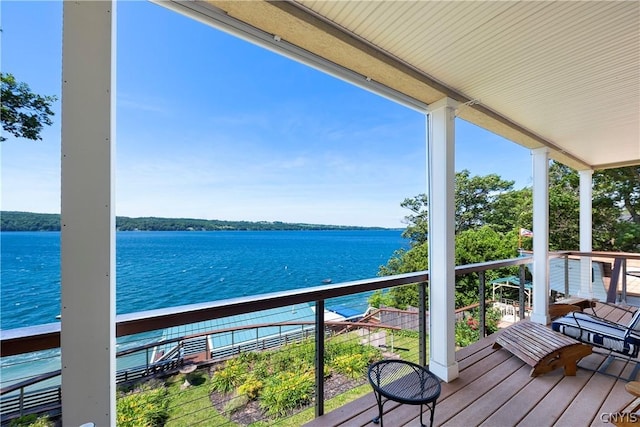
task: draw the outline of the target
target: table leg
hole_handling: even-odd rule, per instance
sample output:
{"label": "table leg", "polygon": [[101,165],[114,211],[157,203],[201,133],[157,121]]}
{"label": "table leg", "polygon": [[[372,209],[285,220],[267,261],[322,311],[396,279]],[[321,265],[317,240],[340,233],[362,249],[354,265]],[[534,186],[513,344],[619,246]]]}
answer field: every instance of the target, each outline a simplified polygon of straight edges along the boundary
{"label": "table leg", "polygon": [[436,402],[434,399],[433,404],[433,406],[431,406],[431,424],[429,425],[433,426],[433,415],[435,414],[436,410]]}
{"label": "table leg", "polygon": [[383,416],[383,410],[382,395],[378,393],[374,392],[376,399],[379,411],[379,415],[371,420],[375,424],[380,424],[380,427],[383,427],[382,414]]}

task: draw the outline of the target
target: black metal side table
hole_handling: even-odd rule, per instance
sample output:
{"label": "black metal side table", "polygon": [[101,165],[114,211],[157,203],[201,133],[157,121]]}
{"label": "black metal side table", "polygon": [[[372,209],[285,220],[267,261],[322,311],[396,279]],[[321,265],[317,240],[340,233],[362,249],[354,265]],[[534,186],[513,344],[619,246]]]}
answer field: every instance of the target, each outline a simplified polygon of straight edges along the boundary
{"label": "black metal side table", "polygon": [[382,427],[383,406],[386,401],[390,400],[405,404],[420,405],[420,423],[424,427],[422,419],[422,405],[429,407],[431,426],[433,422],[436,401],[441,392],[440,380],[426,368],[411,362],[392,359],[394,360],[383,360],[373,363],[368,369],[368,379],[374,391],[379,409],[379,415],[372,421]]}

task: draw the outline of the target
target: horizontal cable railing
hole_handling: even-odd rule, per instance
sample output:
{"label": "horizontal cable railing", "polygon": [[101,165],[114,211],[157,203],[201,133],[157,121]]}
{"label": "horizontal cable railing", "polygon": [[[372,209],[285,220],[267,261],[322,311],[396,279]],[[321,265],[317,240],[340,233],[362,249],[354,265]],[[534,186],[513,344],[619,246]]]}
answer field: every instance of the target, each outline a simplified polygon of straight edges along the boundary
{"label": "horizontal cable railing", "polygon": [[[362,375],[351,377],[351,372],[358,373],[359,358],[347,352],[334,360],[336,343],[346,346],[364,346],[380,356],[399,357],[425,364],[428,359],[428,314],[423,304],[429,278],[428,271],[418,272],[233,299],[120,315],[116,319],[116,334],[125,349],[117,352],[118,360],[136,356],[144,363],[130,364],[116,373],[116,383],[130,383],[156,376],[176,375],[185,364],[196,362],[200,368],[193,374],[181,374],[180,392],[188,396],[190,383],[209,383],[212,374],[223,369],[226,361],[248,353],[267,353],[277,360],[278,349],[292,345],[312,345],[313,360],[322,362],[313,367],[313,396],[305,398],[316,403],[311,415],[290,415],[302,421],[324,413],[326,404],[330,406],[337,390],[352,389],[356,394],[369,392]],[[592,260],[591,289],[608,288],[613,298],[625,302],[633,283],[626,283],[640,267],[640,254],[560,252],[550,254],[550,288],[560,296],[575,295],[580,260]],[[325,303],[328,299],[366,293],[411,284],[419,284],[421,306],[414,312],[382,308],[357,321],[342,322],[325,319]],[[519,267],[519,286],[515,287],[516,297],[508,314],[515,320],[524,318],[528,301],[525,296],[525,266],[533,263],[532,255],[516,258],[456,267],[456,275],[476,275],[479,283],[478,303],[459,309],[456,318],[459,323],[468,324],[484,336],[491,289],[484,276],[488,270]],[[0,349],[2,357],[46,351],[56,352],[60,345],[60,323],[0,331]],[[42,378],[30,378],[2,389],[3,417],[7,408],[15,413],[59,407],[60,386],[43,384],[39,389],[31,390]],[[135,340],[142,334],[176,329],[190,324],[208,324],[188,333],[180,332],[139,346]],[[232,395],[221,393],[217,395],[217,414],[231,417],[239,404]],[[180,405],[173,407],[172,420],[184,419],[193,424],[199,415],[205,424],[210,424],[200,410],[182,411]],[[212,327],[207,322],[226,319],[249,313],[254,321],[250,325],[234,324]],[[260,321],[263,312],[284,307],[292,311],[287,322],[275,322],[265,317]],[[315,307],[315,316],[296,319],[293,313],[305,305]],[[207,394],[194,399],[210,406],[211,397]],[[207,364],[213,364],[207,376],[203,370]],[[192,412],[200,414],[191,419]],[[51,376],[59,376],[59,370]]]}
{"label": "horizontal cable railing", "polygon": [[[275,308],[310,302],[414,283],[428,281],[428,271],[399,275],[292,290],[247,297],[229,299],[126,314],[116,315],[116,336],[119,337],[177,326]],[[43,325],[0,331],[1,357],[60,347],[60,322]]]}
{"label": "horizontal cable railing", "polygon": [[[205,331],[171,338],[117,352],[119,359],[137,352],[144,352],[144,364],[117,371],[117,382],[128,382],[146,377],[151,374],[176,372],[182,365],[181,357],[176,357],[177,343],[189,343],[206,350],[207,358],[218,362],[234,355],[257,350],[263,351],[294,342],[303,342],[310,337],[314,343],[315,360],[324,361],[326,341],[337,329],[340,339],[375,348],[381,352],[404,353],[401,357],[425,363],[428,359],[427,332],[424,303],[414,317],[408,314],[401,315],[396,326],[390,324],[391,317],[400,314],[385,312],[376,314],[385,323],[376,329],[370,323],[366,327],[356,322],[349,322],[349,327],[339,322],[325,321],[325,301],[331,298],[341,297],[417,283],[422,283],[420,288],[423,302],[429,275],[428,271],[418,272],[274,293],[121,315],[116,316],[116,333],[117,337],[128,337],[139,334],[251,313],[257,315],[262,311],[311,303],[315,308],[315,318],[311,321],[292,321],[292,323],[307,324],[308,329],[295,339],[283,338],[277,333],[267,337],[256,336],[254,341],[233,343],[234,332],[217,329],[218,334],[231,333],[231,345],[224,346],[211,344],[214,331]],[[59,348],[60,342],[60,323],[1,331],[0,348],[2,357]],[[512,259],[456,267],[456,275],[479,274],[481,278],[481,295],[485,295],[484,282],[484,271],[506,267],[522,266],[531,262],[531,258],[521,257]],[[315,367],[315,416],[324,414],[325,390],[325,367],[322,363]],[[248,327],[232,326],[230,330],[252,329],[256,331],[261,327],[277,327],[273,322],[263,325],[258,322]],[[481,330],[484,331],[484,298],[479,298]],[[154,353],[162,346],[173,343],[173,349],[159,356]]]}
{"label": "horizontal cable railing", "polygon": [[[635,304],[639,302],[640,290],[640,254],[603,252],[591,252],[563,251],[550,254],[549,264],[549,285],[552,294],[557,293],[567,296],[575,296],[579,294],[591,294],[594,299],[611,303],[618,302],[628,303],[628,295],[633,295]],[[583,270],[583,261],[588,261],[591,265],[590,269]]]}
{"label": "horizontal cable railing", "polygon": [[[342,283],[319,286],[247,297],[237,298],[124,314],[116,316],[116,336],[119,337],[177,326],[269,309],[319,301],[392,287],[429,281],[429,271],[417,272]],[[36,326],[0,331],[1,357],[60,347],[60,322]],[[520,257],[511,259],[464,265],[456,267],[456,276],[512,266],[524,265],[532,262],[531,257]]]}

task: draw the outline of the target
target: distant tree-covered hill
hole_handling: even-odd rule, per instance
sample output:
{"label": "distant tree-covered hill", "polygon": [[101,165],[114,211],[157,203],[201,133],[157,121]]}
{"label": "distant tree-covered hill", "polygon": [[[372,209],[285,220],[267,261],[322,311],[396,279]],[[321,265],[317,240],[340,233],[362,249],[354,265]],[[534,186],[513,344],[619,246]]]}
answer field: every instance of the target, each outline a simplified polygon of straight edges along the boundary
{"label": "distant tree-covered hill", "polygon": [[[283,231],[296,230],[336,230],[359,229],[382,229],[374,227],[361,227],[326,225],[260,221],[262,222],[210,220],[182,218],[164,218],[152,217],[132,218],[118,216],[116,220],[116,230],[121,231],[210,231],[233,230],[270,231],[279,230]],[[60,214],[50,214],[10,211],[1,211],[0,216],[0,231],[60,231]]]}

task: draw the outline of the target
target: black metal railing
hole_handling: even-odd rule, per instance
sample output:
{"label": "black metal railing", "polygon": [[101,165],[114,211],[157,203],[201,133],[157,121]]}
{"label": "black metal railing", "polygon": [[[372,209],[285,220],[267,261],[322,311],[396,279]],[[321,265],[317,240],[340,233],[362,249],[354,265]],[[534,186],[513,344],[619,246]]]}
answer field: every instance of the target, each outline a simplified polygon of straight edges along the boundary
{"label": "black metal railing", "polygon": [[[215,319],[306,303],[314,304],[316,309],[314,323],[308,331],[315,334],[316,386],[315,413],[318,417],[324,413],[324,373],[325,300],[411,284],[419,284],[420,304],[418,308],[419,328],[419,363],[427,363],[426,337],[427,333],[425,293],[429,282],[429,271],[412,273],[348,282],[253,296],[119,315],[116,320],[116,336],[120,337]],[[60,323],[0,332],[0,353],[2,357],[56,348],[60,347]],[[522,256],[517,258],[460,266],[456,267],[456,276],[472,274],[477,275],[479,280],[478,298],[479,312],[479,329],[484,335],[486,320],[486,271],[509,267],[518,267],[520,280],[519,299],[519,319],[525,318],[525,267],[533,262],[532,256]],[[627,260],[640,261],[640,254],[629,254],[564,252],[552,254],[550,258],[566,260],[564,273],[565,294],[569,294],[571,277],[571,260],[583,257],[592,257],[597,260],[610,259],[613,266],[612,271],[617,268],[621,275],[619,282],[614,284],[616,294],[624,301],[628,294],[626,281]],[[25,408],[22,403],[14,410],[24,412]],[[213,350],[208,348],[208,354],[215,358]],[[179,336],[176,341],[186,339]],[[8,391],[3,388],[2,395]],[[133,350],[118,353],[124,354]]]}

